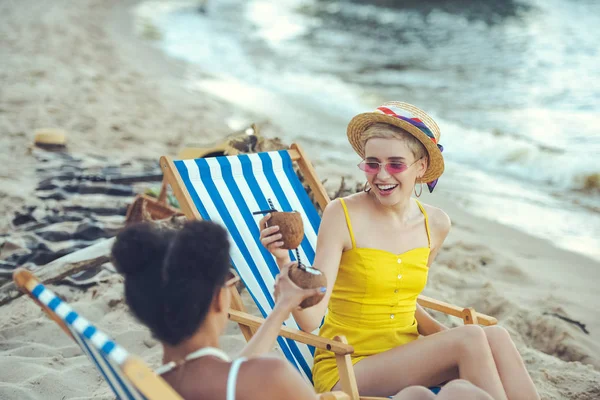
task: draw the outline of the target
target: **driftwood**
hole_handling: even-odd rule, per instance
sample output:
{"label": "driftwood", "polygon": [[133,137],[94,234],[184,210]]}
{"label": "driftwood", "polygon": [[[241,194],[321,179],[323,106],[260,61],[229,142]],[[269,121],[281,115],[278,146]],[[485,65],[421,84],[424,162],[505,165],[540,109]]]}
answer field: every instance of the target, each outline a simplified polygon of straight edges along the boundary
{"label": "driftwood", "polygon": [[[36,270],[36,275],[42,283],[46,284],[56,282],[81,271],[97,267],[102,265],[110,261],[109,254],[114,238],[110,238],[91,246],[72,253],[58,259]],[[23,295],[12,281],[0,287],[0,306],[5,304]]]}
{"label": "driftwood", "polygon": [[[77,251],[55,260],[48,264],[36,269],[35,273],[41,283],[47,284],[54,283],[62,280],[67,277],[82,271],[98,267],[110,261],[110,254],[115,238],[110,238],[83,249]],[[5,304],[22,295],[12,281],[0,287],[0,306]],[[161,229],[180,229],[185,222],[185,217],[177,215],[167,219],[154,221],[149,221]]]}
{"label": "driftwood", "polygon": [[551,313],[545,312],[544,315],[550,315],[558,318],[564,321],[572,324],[575,325],[581,329],[584,333],[589,335],[589,331],[587,329],[585,324],[581,322],[564,316],[557,313]]}

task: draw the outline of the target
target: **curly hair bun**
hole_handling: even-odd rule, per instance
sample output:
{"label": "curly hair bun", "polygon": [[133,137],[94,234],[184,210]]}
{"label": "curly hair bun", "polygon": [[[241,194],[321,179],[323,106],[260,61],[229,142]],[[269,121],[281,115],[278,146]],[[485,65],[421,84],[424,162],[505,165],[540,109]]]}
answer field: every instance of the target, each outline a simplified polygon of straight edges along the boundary
{"label": "curly hair bun", "polygon": [[147,272],[149,268],[156,267],[160,267],[162,263],[156,261],[164,259],[167,249],[169,241],[164,238],[169,234],[158,230],[148,223],[139,223],[126,228],[118,234],[112,249],[112,256],[114,265],[121,274],[129,276]]}
{"label": "curly hair bun", "polygon": [[229,248],[228,233],[221,225],[208,221],[190,221],[185,224],[183,229],[176,235],[166,260],[166,266],[167,274],[173,277],[178,276],[184,276],[188,279],[204,279],[217,286],[217,281],[226,275],[229,263]]}

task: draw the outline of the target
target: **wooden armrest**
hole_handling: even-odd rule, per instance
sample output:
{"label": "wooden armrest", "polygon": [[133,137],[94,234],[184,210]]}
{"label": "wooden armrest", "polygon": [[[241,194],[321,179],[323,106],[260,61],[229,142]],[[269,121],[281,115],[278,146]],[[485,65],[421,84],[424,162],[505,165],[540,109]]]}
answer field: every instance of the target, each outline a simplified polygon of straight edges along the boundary
{"label": "wooden armrest", "polygon": [[[471,316],[472,309],[467,308],[463,308],[444,302],[423,295],[419,295],[417,301],[423,307],[442,312],[465,320]],[[483,325],[488,326],[497,324],[497,319],[493,317],[475,312],[472,318],[474,322]]]}
{"label": "wooden armrest", "polygon": [[[282,326],[280,329],[279,335],[317,348],[334,352],[336,354],[341,355],[352,354],[354,350],[352,346],[331,339],[327,339],[316,335],[288,327]],[[229,319],[239,324],[253,328],[258,328],[266,321],[262,318],[251,315],[247,313],[230,309],[229,312]]]}

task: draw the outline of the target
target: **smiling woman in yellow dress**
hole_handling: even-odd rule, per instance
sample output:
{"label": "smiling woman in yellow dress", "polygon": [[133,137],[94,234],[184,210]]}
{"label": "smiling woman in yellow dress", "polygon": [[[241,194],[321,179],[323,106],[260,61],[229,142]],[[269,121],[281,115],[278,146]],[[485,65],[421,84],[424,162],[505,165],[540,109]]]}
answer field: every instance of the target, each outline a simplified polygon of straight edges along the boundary
{"label": "smiling woman in yellow dress", "polygon": [[[439,128],[432,118],[416,107],[402,102],[389,102],[374,111],[357,115],[350,122],[347,130],[349,141],[362,160],[358,167],[366,174],[365,191],[332,201],[325,209],[319,230],[314,267],[327,275],[328,287],[324,300],[312,308],[294,311],[294,317],[302,329],[310,332],[317,328],[325,316],[319,335],[330,338],[336,335],[345,335],[354,348],[353,361],[360,394],[366,396],[389,396],[411,385],[433,386],[457,378],[466,380],[483,389],[495,399],[535,399],[539,396],[519,354],[507,331],[497,326],[484,328],[474,325],[449,329],[436,321],[416,303],[417,297],[425,287],[429,270],[450,229],[450,218],[441,209],[422,203],[411,195],[419,198],[424,182],[431,192],[445,169]],[[334,354],[317,350],[313,372],[315,386],[319,392],[340,388]],[[266,215],[261,222],[261,241],[275,257],[280,267],[289,262],[288,250],[283,250],[278,226],[265,227],[270,216]]]}

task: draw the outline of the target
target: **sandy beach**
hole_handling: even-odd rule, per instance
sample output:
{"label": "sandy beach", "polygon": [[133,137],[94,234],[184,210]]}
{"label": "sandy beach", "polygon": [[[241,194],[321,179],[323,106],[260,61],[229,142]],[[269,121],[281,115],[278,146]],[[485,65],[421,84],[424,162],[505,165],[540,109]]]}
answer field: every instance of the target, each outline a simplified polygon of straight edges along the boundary
{"label": "sandy beach", "polygon": [[[230,132],[254,121],[269,121],[270,115],[253,115],[212,96],[189,90],[184,83],[185,63],[168,58],[137,34],[130,11],[137,1],[91,0],[41,2],[24,0],[0,3],[0,162],[4,167],[0,173],[0,250],[11,231],[14,211],[43,202],[35,196],[38,163],[30,150],[35,129],[50,127],[68,131],[68,151],[73,154],[105,156],[118,163],[133,159],[157,160],[162,155],[174,155],[186,145],[215,142]],[[422,200],[445,209],[453,221],[452,231],[430,272],[426,295],[458,305],[474,307],[477,311],[492,315],[511,333],[543,399],[600,399],[600,313],[595,309],[600,300],[596,284],[600,281],[600,262],[556,247],[552,243],[468,213],[468,204],[454,204],[442,189]],[[113,399],[112,392],[79,348],[27,298],[20,298],[0,307],[0,399]],[[51,285],[54,290],[130,352],[138,355],[155,368],[160,364],[161,348],[148,331],[133,319],[122,299],[122,279],[116,274],[85,290],[63,285]],[[321,154],[310,154],[320,177],[328,180],[329,191],[339,186],[339,176],[321,160],[326,158],[326,147]],[[233,356],[245,343],[238,327],[231,322],[221,344]],[[284,136],[276,124],[264,124],[263,134],[267,137]],[[462,322],[434,313],[441,322],[455,327]],[[248,309],[258,315],[247,293],[243,293]],[[584,329],[573,321],[586,325]]]}

